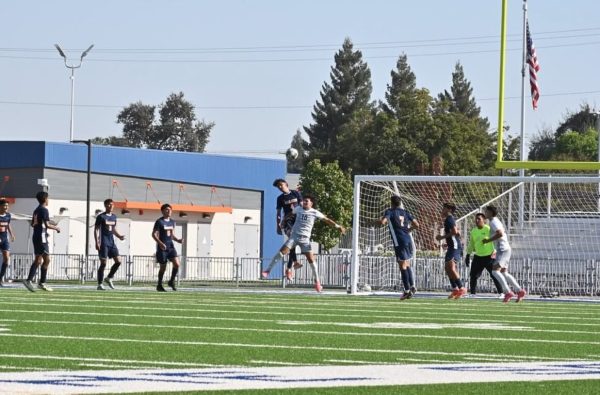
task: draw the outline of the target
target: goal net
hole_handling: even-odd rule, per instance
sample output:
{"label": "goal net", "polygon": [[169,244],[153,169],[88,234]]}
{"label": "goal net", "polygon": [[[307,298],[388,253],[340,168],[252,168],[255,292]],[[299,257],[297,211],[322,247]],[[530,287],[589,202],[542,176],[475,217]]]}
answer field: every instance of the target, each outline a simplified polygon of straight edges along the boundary
{"label": "goal net", "polygon": [[[498,210],[498,217],[504,224],[513,250],[510,271],[529,292],[547,296],[570,295],[600,295],[599,275],[600,269],[600,179],[595,177],[464,177],[436,176],[355,176],[351,293],[370,288],[374,290],[402,290],[401,281],[389,232],[386,226],[372,225],[390,205],[390,197],[395,194],[401,197],[402,206],[420,223],[419,229],[411,232],[415,249],[411,265],[416,276],[417,288],[423,290],[450,290],[443,268],[444,244],[435,241],[435,236],[443,232],[442,203],[451,202],[458,206],[455,215],[466,252],[469,232],[474,226],[475,215],[487,205],[495,205]],[[492,291],[488,275],[484,273],[482,279],[484,291]],[[459,268],[464,281],[468,283],[468,270],[461,261]]]}

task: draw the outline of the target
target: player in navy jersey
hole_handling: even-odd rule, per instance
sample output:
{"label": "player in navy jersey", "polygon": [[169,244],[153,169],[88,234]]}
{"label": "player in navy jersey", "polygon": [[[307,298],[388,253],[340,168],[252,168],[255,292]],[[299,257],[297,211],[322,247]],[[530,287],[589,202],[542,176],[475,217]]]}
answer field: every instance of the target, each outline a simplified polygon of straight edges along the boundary
{"label": "player in navy jersey", "polygon": [[445,240],[447,248],[445,256],[445,271],[449,278],[452,288],[452,292],[448,298],[451,299],[457,299],[463,296],[467,293],[456,267],[457,263],[461,261],[462,255],[462,244],[460,235],[453,215],[456,209],[455,205],[451,203],[443,203],[442,216],[444,219],[444,234],[435,236],[437,241]]}
{"label": "player in navy jersey", "polygon": [[2,252],[3,261],[0,270],[0,287],[2,286],[4,277],[10,262],[10,242],[14,242],[15,239],[10,222],[11,222],[11,215],[8,211],[9,206],[8,201],[4,199],[0,199],[0,249]]}
{"label": "player in navy jersey", "polygon": [[419,223],[412,216],[409,212],[401,208],[401,198],[398,196],[391,196],[391,207],[386,210],[383,215],[376,223],[383,225],[387,224],[394,247],[396,259],[400,269],[404,292],[400,300],[410,299],[416,293],[416,289],[412,270],[410,267],[410,260],[414,254],[412,240],[410,232],[419,227]]}
{"label": "player in navy jersey", "polygon": [[[117,219],[116,215],[112,212],[114,206],[112,198],[104,201],[105,212],[98,215],[95,222],[94,232],[96,249],[99,255],[100,263],[97,274],[98,290],[104,290],[103,281],[112,289],[114,289],[113,277],[121,264],[119,252],[114,240],[114,236],[118,237],[121,241],[126,238],[118,232],[116,228]],[[107,277],[104,280],[104,273],[107,263],[107,259],[113,259],[114,263],[111,268]]]}
{"label": "player in navy jersey", "polygon": [[163,278],[166,268],[167,261],[172,262],[172,268],[171,277],[168,283],[169,287],[176,291],[175,281],[179,267],[179,261],[177,252],[172,241],[183,243],[183,238],[178,238],[174,235],[175,225],[175,221],[171,219],[172,207],[168,203],[161,206],[162,217],[155,222],[152,234],[152,238],[155,240],[157,245],[156,256],[157,261],[160,265],[158,276],[157,292],[167,292],[163,286]]}
{"label": "player in navy jersey", "polygon": [[47,229],[55,230],[58,234],[61,231],[59,227],[50,223],[49,212],[47,208],[49,200],[48,192],[40,191],[35,195],[39,205],[33,212],[31,225],[33,228],[32,240],[34,249],[35,258],[32,264],[27,279],[22,282],[29,291],[34,292],[35,290],[32,282],[36,274],[38,268],[41,264],[39,283],[38,281],[38,288],[47,291],[52,291],[52,289],[46,285],[47,272],[50,261],[48,242],[48,236]]}
{"label": "player in navy jersey", "polygon": [[[282,193],[278,196],[276,209],[277,227],[277,234],[285,234],[286,238],[289,238],[293,226],[296,218],[295,215],[291,215],[295,207],[301,204],[302,198],[301,194],[296,190],[290,190],[287,182],[283,179],[277,179],[273,182],[273,186],[277,187]],[[293,277],[292,265],[294,269],[298,269],[303,266],[298,261],[295,248],[290,250],[286,271],[286,278],[291,281]]]}

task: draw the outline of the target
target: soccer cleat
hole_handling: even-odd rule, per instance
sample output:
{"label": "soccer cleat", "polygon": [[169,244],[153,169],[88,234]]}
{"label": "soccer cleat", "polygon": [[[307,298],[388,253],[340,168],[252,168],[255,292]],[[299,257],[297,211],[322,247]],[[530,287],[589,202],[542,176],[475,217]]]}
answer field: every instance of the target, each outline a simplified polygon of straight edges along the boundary
{"label": "soccer cleat", "polygon": [[302,264],[298,262],[294,262],[293,267],[294,270],[297,270],[303,267],[303,264]]}
{"label": "soccer cleat", "polygon": [[319,281],[316,281],[315,284],[315,289],[318,293],[322,292],[323,288]]}
{"label": "soccer cleat", "polygon": [[410,288],[410,292],[412,296],[413,295],[417,293],[417,290],[415,286],[411,286]]}
{"label": "soccer cleat", "polygon": [[53,290],[45,283],[39,283],[38,286],[38,288],[48,292],[52,292]]}
{"label": "soccer cleat", "polygon": [[25,280],[24,279],[23,284],[30,292],[35,292],[35,290],[32,282],[28,280]]}
{"label": "soccer cleat", "polygon": [[269,271],[266,270],[261,272],[261,279],[265,280],[268,279],[269,275]]}
{"label": "soccer cleat", "polygon": [[115,288],[112,278],[108,277],[103,281],[109,286],[110,289],[115,289]]}
{"label": "soccer cleat", "polygon": [[463,287],[459,289],[458,290],[454,298],[454,299],[458,299],[462,297],[467,294],[467,289],[464,287]]}
{"label": "soccer cleat", "polygon": [[499,295],[498,293],[498,299],[503,300],[505,295],[504,293],[500,293]]}
{"label": "soccer cleat", "polygon": [[503,299],[503,303],[507,303],[516,295],[512,292],[510,290],[509,292],[505,294]]}
{"label": "soccer cleat", "polygon": [[412,298],[412,294],[411,291],[405,291],[401,297],[400,296],[400,300],[406,300]]}
{"label": "soccer cleat", "polygon": [[105,290],[105,288],[102,284],[98,284],[97,289],[98,290]]}
{"label": "soccer cleat", "polygon": [[156,288],[157,291],[160,292],[167,292],[165,288],[164,288],[162,284],[158,284]]}
{"label": "soccer cleat", "polygon": [[293,271],[290,269],[286,269],[286,278],[288,281],[292,281],[293,279]]}
{"label": "soccer cleat", "polygon": [[448,297],[448,299],[456,299],[457,295],[458,295],[459,289],[454,289]]}
{"label": "soccer cleat", "polygon": [[177,291],[174,281],[170,281],[169,280],[168,285],[173,291]]}
{"label": "soccer cleat", "polygon": [[518,303],[522,301],[522,300],[526,295],[526,291],[523,289],[521,289],[517,294],[516,303]]}

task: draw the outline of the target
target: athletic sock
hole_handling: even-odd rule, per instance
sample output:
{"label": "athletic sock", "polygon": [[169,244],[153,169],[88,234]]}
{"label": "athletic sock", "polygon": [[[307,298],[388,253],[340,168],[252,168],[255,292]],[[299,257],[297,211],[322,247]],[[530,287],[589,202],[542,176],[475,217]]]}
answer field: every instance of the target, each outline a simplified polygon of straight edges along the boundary
{"label": "athletic sock", "polygon": [[158,285],[162,285],[163,281],[164,274],[164,270],[159,270],[158,277]]}
{"label": "athletic sock", "polygon": [[277,254],[275,254],[271,260],[269,265],[266,270],[268,272],[270,272],[277,262],[279,260],[283,258],[283,255],[280,250],[279,252],[278,250]]}
{"label": "athletic sock", "polygon": [[320,283],[319,276],[319,275],[317,267],[315,262],[308,262],[313,272],[313,281],[319,281]]}
{"label": "athletic sock", "polygon": [[175,279],[177,275],[179,268],[174,266],[172,269],[171,275],[170,282],[174,282]]}
{"label": "athletic sock", "polygon": [[3,262],[3,263],[0,270],[0,281],[2,281],[4,277],[8,267],[8,262]]}
{"label": "athletic sock", "polygon": [[102,284],[102,283],[104,279],[104,272],[106,267],[106,263],[101,263],[99,266],[97,273],[97,278],[98,284]]}
{"label": "athletic sock", "polygon": [[116,273],[119,268],[121,264],[121,262],[115,262],[112,266],[107,277],[112,279]]}
{"label": "athletic sock", "polygon": [[39,283],[46,283],[47,277],[47,273],[48,269],[42,266],[40,270],[40,278]]}
{"label": "athletic sock", "polygon": [[406,292],[410,290],[410,285],[408,276],[407,269],[401,269],[401,277],[404,288],[404,289]]}
{"label": "athletic sock", "polygon": [[505,294],[511,291],[510,290],[509,288],[506,280],[502,273],[501,273],[497,270],[493,270],[492,273],[493,277],[497,279],[501,286],[503,291]]}
{"label": "athletic sock", "polygon": [[514,277],[507,271],[502,273],[507,282],[508,283],[512,286],[514,291],[518,293],[521,289],[520,285],[518,283]]}
{"label": "athletic sock", "polygon": [[409,267],[405,270],[407,270],[408,278],[409,283],[410,287],[415,287],[415,283],[412,269],[413,268]]}
{"label": "athletic sock", "polygon": [[455,281],[456,285],[459,289],[464,287],[463,284],[462,280],[459,278],[456,280]]}
{"label": "athletic sock", "polygon": [[457,288],[457,285],[455,280],[451,279],[449,279],[451,286],[452,290],[453,289]]}
{"label": "athletic sock", "polygon": [[287,267],[289,269],[291,269],[293,265],[293,263],[297,261],[297,256],[295,251],[295,247],[289,251],[289,257]]}
{"label": "athletic sock", "polygon": [[37,267],[38,267],[35,262],[31,264],[30,270],[27,279],[29,281],[33,281],[33,279],[35,276],[37,271]]}

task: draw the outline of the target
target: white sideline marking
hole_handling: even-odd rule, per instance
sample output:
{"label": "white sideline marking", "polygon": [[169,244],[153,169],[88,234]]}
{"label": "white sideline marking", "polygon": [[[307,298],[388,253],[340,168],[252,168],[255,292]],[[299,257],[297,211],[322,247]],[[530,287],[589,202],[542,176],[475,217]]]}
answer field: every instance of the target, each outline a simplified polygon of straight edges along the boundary
{"label": "white sideline marking", "polygon": [[5,324],[0,324],[0,332],[7,332],[11,329],[7,328],[7,326]]}
{"label": "white sideline marking", "polygon": [[397,322],[383,322],[367,323],[345,322],[327,322],[327,323],[311,321],[279,321],[278,323],[286,325],[324,325],[354,327],[376,329],[440,329],[453,328],[466,329],[489,330],[515,330],[517,331],[530,330],[533,328],[527,327],[521,327],[508,324],[498,323],[465,323],[457,324],[435,323],[419,323]]}
{"label": "white sideline marking", "polygon": [[139,360],[116,359],[100,358],[74,357],[62,356],[42,355],[20,354],[0,354],[0,358],[27,359],[52,360],[73,361],[99,362],[133,364],[156,365],[160,367],[164,366],[175,367],[185,367],[189,368],[194,367],[231,367],[228,365],[220,365],[197,363],[180,362]]}
{"label": "white sideline marking", "polygon": [[450,365],[446,364],[329,366],[316,366],[198,369],[73,371],[23,372],[0,373],[0,388],[7,393],[52,394],[115,393],[138,392],[170,392],[183,391],[300,388],[367,386],[415,385],[450,383],[538,381],[600,379],[600,362],[560,362],[530,363],[497,363]]}

